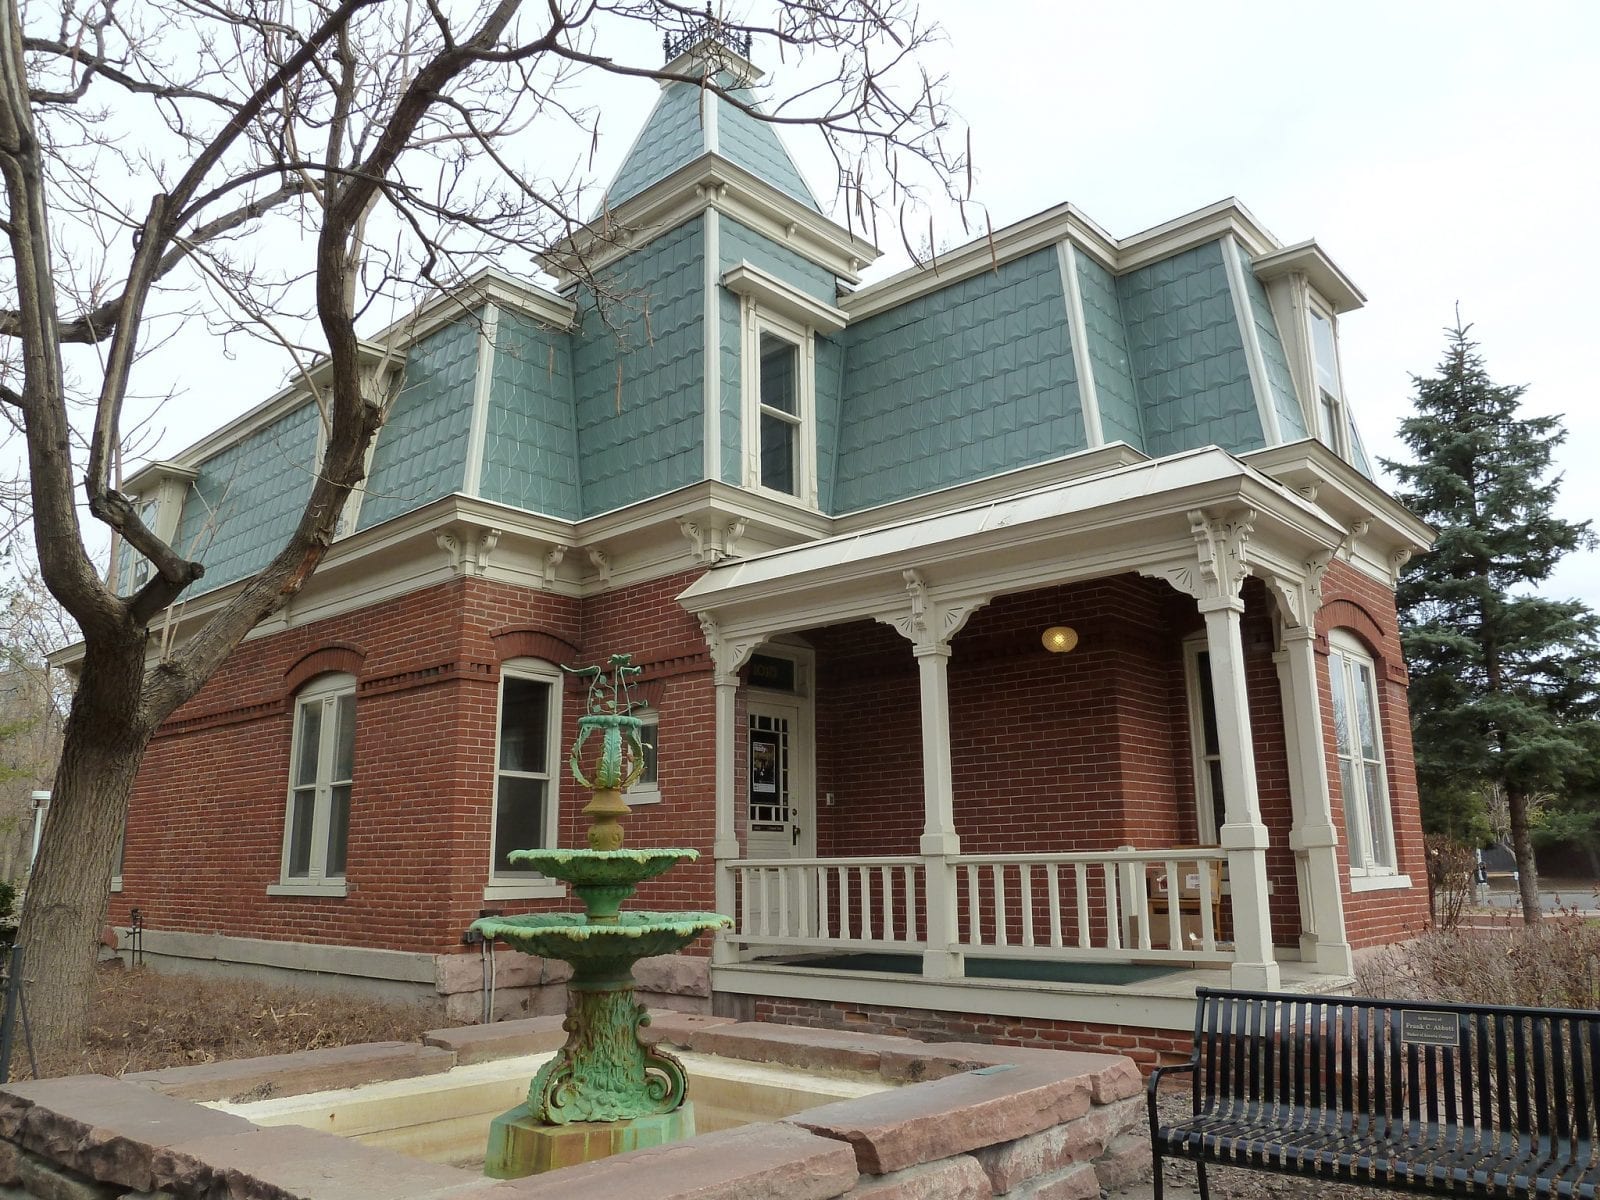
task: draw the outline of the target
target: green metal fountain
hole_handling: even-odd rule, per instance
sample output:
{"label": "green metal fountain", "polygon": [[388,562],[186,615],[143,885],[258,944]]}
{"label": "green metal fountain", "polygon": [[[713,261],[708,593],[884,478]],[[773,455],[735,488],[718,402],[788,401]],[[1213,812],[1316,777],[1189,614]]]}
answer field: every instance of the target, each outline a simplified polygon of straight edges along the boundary
{"label": "green metal fountain", "polygon": [[[708,912],[621,912],[621,906],[639,884],[699,855],[688,848],[625,849],[621,818],[630,811],[624,796],[644,771],[644,753],[629,687],[640,671],[625,653],[599,665],[572,672],[589,680],[587,713],[581,717],[570,760],[573,776],[593,796],[582,812],[591,818],[587,849],[528,849],[511,852],[510,858],[570,884],[585,906],[584,913],[547,913],[480,919],[471,928],[527,954],[564,960],[572,965],[564,1045],[534,1076],[527,1101],[497,1118],[492,1125],[484,1172],[495,1178],[516,1178],[694,1134],[692,1106],[686,1103],[687,1078],[675,1056],[640,1040],[649,1013],[635,998],[632,968],[640,958],[677,952],[705,933],[730,924],[730,917]],[[596,731],[602,736],[592,772],[584,771],[583,748]]]}

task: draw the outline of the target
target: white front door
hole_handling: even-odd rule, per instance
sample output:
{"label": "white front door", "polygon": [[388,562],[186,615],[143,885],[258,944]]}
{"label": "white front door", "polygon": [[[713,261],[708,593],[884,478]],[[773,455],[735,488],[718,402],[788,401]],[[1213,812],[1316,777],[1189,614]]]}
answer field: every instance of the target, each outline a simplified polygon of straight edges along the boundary
{"label": "white front door", "polygon": [[[812,751],[806,702],[799,698],[752,697],[748,703],[746,791],[748,859],[777,860],[815,855],[814,798],[812,791]],[[757,928],[797,934],[803,898],[800,887],[779,886],[773,878],[751,900],[763,910],[763,916],[756,916]]]}

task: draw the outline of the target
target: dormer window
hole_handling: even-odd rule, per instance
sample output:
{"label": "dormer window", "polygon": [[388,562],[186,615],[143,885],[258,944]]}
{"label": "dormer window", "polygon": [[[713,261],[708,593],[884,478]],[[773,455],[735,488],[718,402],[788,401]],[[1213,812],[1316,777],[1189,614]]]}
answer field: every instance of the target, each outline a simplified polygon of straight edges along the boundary
{"label": "dormer window", "polygon": [[800,366],[800,346],[767,330],[760,333],[759,398],[759,473],[761,486],[790,495],[798,495],[801,472],[799,458],[802,436],[799,398]]}
{"label": "dormer window", "polygon": [[[196,477],[196,471],[170,462],[160,461],[145,466],[130,477],[123,489],[131,501],[141,523],[156,537],[170,545],[174,544],[187,489]],[[116,542],[111,577],[118,595],[128,596],[139,590],[153,575],[153,564],[119,536]],[[184,548],[174,546],[180,554],[185,553]]]}
{"label": "dormer window", "polygon": [[724,274],[722,283],[741,299],[743,485],[790,498],[814,509],[817,504],[815,373],[815,341],[817,333],[838,333],[845,325],[845,313],[783,280],[744,261]]}
{"label": "dormer window", "polygon": [[1349,425],[1342,393],[1334,326],[1331,319],[1314,306],[1309,310],[1317,406],[1317,437],[1341,456],[1349,457],[1348,431]]}

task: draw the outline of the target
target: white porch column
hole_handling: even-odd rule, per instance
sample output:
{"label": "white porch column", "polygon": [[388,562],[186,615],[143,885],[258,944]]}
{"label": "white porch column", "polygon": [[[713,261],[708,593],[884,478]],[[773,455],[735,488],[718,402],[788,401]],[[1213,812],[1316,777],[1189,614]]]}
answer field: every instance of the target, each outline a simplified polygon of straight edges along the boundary
{"label": "white porch column", "polygon": [[931,598],[918,571],[903,572],[909,603],[904,611],[878,615],[878,619],[894,627],[911,642],[919,673],[925,824],[918,848],[924,862],[924,921],[927,943],[923,958],[923,976],[936,979],[960,978],[963,973],[963,955],[959,952],[954,858],[961,850],[953,819],[953,777],[951,756],[948,681],[949,642],[973,612],[987,602],[987,597],[965,597],[950,602]]}
{"label": "white porch column", "polygon": [[1346,934],[1337,855],[1338,833],[1332,817],[1315,652],[1315,630],[1309,616],[1316,608],[1308,605],[1306,618],[1282,631],[1283,649],[1276,656],[1283,704],[1294,818],[1290,839],[1304,896],[1306,927],[1301,934],[1302,959],[1323,973],[1346,975],[1353,971],[1353,956]]}
{"label": "white porch column", "polygon": [[1277,988],[1280,974],[1273,956],[1266,864],[1268,834],[1260,813],[1240,625],[1243,604],[1241,588],[1248,571],[1247,548],[1255,512],[1242,509],[1219,519],[1197,509],[1187,514],[1198,555],[1198,569],[1188,564],[1145,573],[1158,574],[1195,598],[1205,621],[1218,732],[1226,816],[1218,839],[1227,856],[1235,955],[1230,981],[1237,987],[1262,990]]}
{"label": "white porch column", "polygon": [[[727,638],[713,617],[702,613],[699,619],[712,657],[715,694],[715,817],[713,855],[715,863],[715,911],[737,918],[735,871],[728,864],[741,857],[736,824],[737,787],[736,768],[736,749],[740,732],[737,725],[738,672],[762,639],[761,635]],[[737,961],[737,948],[720,935],[713,941],[712,963]]]}

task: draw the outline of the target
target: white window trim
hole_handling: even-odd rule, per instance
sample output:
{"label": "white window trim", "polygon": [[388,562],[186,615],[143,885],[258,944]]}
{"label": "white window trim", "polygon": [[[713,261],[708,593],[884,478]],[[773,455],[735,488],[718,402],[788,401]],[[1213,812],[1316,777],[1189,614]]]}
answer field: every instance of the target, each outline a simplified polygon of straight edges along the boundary
{"label": "white window trim", "polygon": [[1209,643],[1204,633],[1195,633],[1183,641],[1184,668],[1188,715],[1198,842],[1203,845],[1220,845],[1220,833],[1214,826],[1214,801],[1211,791],[1211,776],[1206,764],[1204,725],[1202,708],[1203,702],[1200,675],[1200,655],[1209,652]]}
{"label": "white window trim", "polygon": [[[630,807],[662,803],[663,797],[660,787],[660,765],[658,756],[657,765],[657,779],[653,782],[635,784],[626,794],[625,798]],[[638,718],[643,726],[655,727],[659,736],[660,716],[659,711],[652,709],[635,710],[634,716]]]}
{"label": "white window trim", "polygon": [[1352,871],[1350,886],[1352,893],[1359,893],[1386,890],[1399,890],[1412,888],[1413,884],[1409,875],[1399,874],[1364,874]]}
{"label": "white window trim", "polygon": [[[742,336],[741,377],[743,453],[743,485],[749,490],[780,501],[815,511],[818,507],[816,398],[815,391],[815,342],[813,329],[761,305],[748,295],[741,297],[741,320]],[[797,346],[796,380],[797,440],[797,492],[793,494],[766,487],[760,481],[760,340],[764,332]]]}
{"label": "white window trim", "polygon": [[[1394,829],[1393,799],[1389,781],[1389,766],[1382,724],[1382,698],[1378,691],[1381,679],[1375,659],[1364,645],[1351,635],[1335,629],[1329,636],[1329,661],[1330,687],[1336,665],[1336,657],[1346,663],[1352,659],[1359,660],[1371,670],[1374,737],[1386,819],[1379,850],[1386,855],[1388,862],[1356,866],[1352,858],[1349,868],[1352,892],[1412,886],[1409,877],[1400,873]],[[1364,770],[1357,775],[1363,795],[1353,798],[1345,793],[1342,773],[1338,767],[1339,751],[1336,729],[1333,744],[1334,770],[1340,782],[1341,801],[1345,812],[1345,833],[1354,850],[1355,838],[1351,832],[1352,816],[1359,825],[1363,846],[1378,840],[1371,837],[1367,825],[1371,802],[1365,794]],[[1352,670],[1345,675],[1346,701],[1353,704],[1357,676]],[[1352,749],[1359,753],[1359,748],[1353,744]]]}
{"label": "white window trim", "polygon": [[493,729],[495,753],[488,847],[488,874],[484,895],[485,899],[546,898],[565,895],[565,885],[536,873],[497,874],[495,860],[500,775],[501,722],[503,717],[504,681],[508,678],[518,678],[547,683],[550,687],[547,739],[548,755],[544,845],[554,848],[558,840],[560,801],[563,679],[558,668],[540,659],[511,659],[502,664]]}
{"label": "white window trim", "polygon": [[[278,882],[267,886],[267,895],[308,896],[343,896],[347,894],[346,876],[325,876],[329,816],[331,812],[331,780],[322,778],[322,754],[318,758],[319,765],[314,802],[308,876],[298,877],[289,875],[295,796],[295,769],[301,755],[301,709],[312,701],[337,709],[336,700],[343,695],[355,695],[356,677],[345,673],[330,673],[317,678],[297,692],[291,711],[292,731]],[[320,731],[330,770],[337,736],[337,720],[328,720],[325,712]]]}

